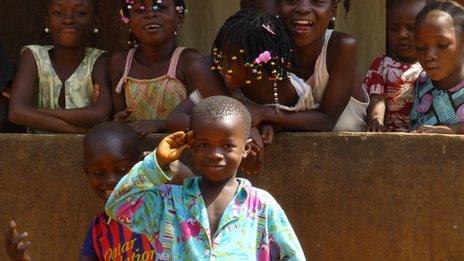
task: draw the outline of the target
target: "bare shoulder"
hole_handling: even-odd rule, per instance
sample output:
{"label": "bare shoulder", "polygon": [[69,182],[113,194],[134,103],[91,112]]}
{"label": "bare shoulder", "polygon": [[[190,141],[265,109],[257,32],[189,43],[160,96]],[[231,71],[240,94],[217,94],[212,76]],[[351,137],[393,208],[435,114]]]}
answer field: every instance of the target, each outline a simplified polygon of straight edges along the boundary
{"label": "bare shoulder", "polygon": [[95,63],[95,67],[99,67],[103,66],[107,67],[109,64],[110,59],[110,55],[108,53],[104,52],[96,59]]}
{"label": "bare shoulder", "polygon": [[202,58],[203,56],[198,50],[191,48],[186,48],[182,53],[179,60],[179,65],[185,68],[187,68],[191,63],[196,61]]}
{"label": "bare shoulder", "polygon": [[114,71],[122,72],[125,66],[126,58],[128,51],[124,51],[122,52],[118,52],[111,55],[110,62],[111,70]]}
{"label": "bare shoulder", "polygon": [[357,45],[355,38],[349,34],[337,31],[334,31],[331,38],[329,42],[329,48],[332,50],[342,52],[351,50],[355,50]]}
{"label": "bare shoulder", "polygon": [[329,42],[327,55],[328,65],[329,68],[334,64],[340,61],[345,61],[355,59],[357,52],[357,45],[356,41],[354,37],[348,34],[342,32],[334,31],[331,38]]}

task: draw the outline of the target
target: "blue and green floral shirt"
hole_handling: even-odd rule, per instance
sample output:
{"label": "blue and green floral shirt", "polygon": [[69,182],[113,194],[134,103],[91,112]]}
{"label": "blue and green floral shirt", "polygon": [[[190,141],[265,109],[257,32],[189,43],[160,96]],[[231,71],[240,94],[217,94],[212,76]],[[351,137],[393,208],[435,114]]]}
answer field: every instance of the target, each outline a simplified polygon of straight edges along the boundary
{"label": "blue and green floral shirt", "polygon": [[156,251],[155,260],[306,260],[300,244],[284,212],[274,198],[266,191],[252,187],[249,181],[245,179],[238,179],[239,187],[234,198],[224,210],[216,233],[211,235],[207,210],[199,188],[200,177],[191,178],[184,181],[183,186],[175,185],[163,185],[171,179],[172,174],[163,172],[156,162],[155,153],[151,153],[145,159],[134,166],[130,173],[121,180],[107,202],[106,209],[109,216],[124,224],[137,233],[145,234],[151,241]]}

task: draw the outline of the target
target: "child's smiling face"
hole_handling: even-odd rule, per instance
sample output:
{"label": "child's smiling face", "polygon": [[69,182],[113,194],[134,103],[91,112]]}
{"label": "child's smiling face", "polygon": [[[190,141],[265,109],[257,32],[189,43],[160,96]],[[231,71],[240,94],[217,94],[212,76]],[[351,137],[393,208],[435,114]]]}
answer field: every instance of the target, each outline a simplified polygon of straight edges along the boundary
{"label": "child's smiling face", "polygon": [[46,23],[55,44],[56,44],[66,47],[78,47],[87,44],[89,40],[93,30],[97,25],[96,11],[90,0],[54,0],[50,2],[48,9],[48,15],[46,19]]}
{"label": "child's smiling face", "polygon": [[429,78],[435,81],[451,80],[453,83],[461,79],[449,79],[455,77],[459,77],[459,73],[462,69],[463,63],[463,51],[464,47],[463,42],[463,32],[460,26],[455,26],[453,19],[448,13],[441,11],[434,11],[430,13],[417,24],[415,32],[416,36],[416,48],[417,58],[426,72]]}
{"label": "child's smiling face", "polygon": [[87,175],[90,184],[95,193],[105,202],[121,178],[128,173],[131,169],[139,160],[139,152],[133,149],[133,145],[127,144],[127,140],[113,138],[111,142],[105,141],[99,142],[92,144],[88,144],[84,146],[84,153],[85,163],[83,167]]}
{"label": "child's smiling face", "polygon": [[409,1],[407,2],[400,2],[395,4],[389,9],[388,16],[387,32],[388,46],[391,52],[399,59],[406,62],[411,62],[415,60],[414,36],[415,20],[417,15],[425,5],[425,1]]}
{"label": "child's smiling face", "polygon": [[194,134],[194,142],[192,146],[193,154],[193,159],[195,166],[200,172],[203,177],[210,181],[217,182],[225,180],[235,176],[242,159],[248,154],[251,140],[249,140],[244,131],[243,122],[239,116],[233,115],[218,119],[205,119],[201,117],[193,118],[192,127]]}
{"label": "child's smiling face", "polygon": [[[176,11],[174,0],[163,0],[160,4],[156,4],[156,0],[136,0],[129,12],[129,21],[128,25],[135,37],[139,40],[141,44],[156,45],[162,45],[174,39],[175,32],[179,29],[183,21],[183,15]],[[154,10],[155,3],[158,9],[159,10]]]}
{"label": "child's smiling face", "polygon": [[334,0],[280,0],[280,3],[278,7],[281,18],[287,29],[291,37],[297,46],[302,46],[310,44],[322,37],[327,29],[331,19],[335,15],[336,9],[336,5],[334,4]]}

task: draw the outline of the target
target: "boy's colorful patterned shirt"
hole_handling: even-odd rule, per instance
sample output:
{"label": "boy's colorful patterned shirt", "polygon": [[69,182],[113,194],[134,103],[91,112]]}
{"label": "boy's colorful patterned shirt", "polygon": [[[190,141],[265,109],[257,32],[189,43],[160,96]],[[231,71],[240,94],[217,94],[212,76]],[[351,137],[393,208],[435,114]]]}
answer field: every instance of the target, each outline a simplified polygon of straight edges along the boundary
{"label": "boy's colorful patterned shirt", "polygon": [[134,233],[126,227],[116,221],[109,219],[105,212],[95,218],[90,226],[81,251],[81,255],[102,261],[119,260],[154,260],[154,251],[148,239],[143,235]]}
{"label": "boy's colorful patterned shirt", "polygon": [[301,260],[305,260],[304,254],[299,242],[284,212],[272,196],[264,190],[254,188],[246,179],[238,179],[239,187],[234,198],[223,212],[216,234],[212,236],[210,232],[207,210],[199,188],[200,177],[191,178],[184,181],[183,186],[171,185],[164,185],[172,176],[168,173],[164,173],[159,167],[155,158],[156,153],[152,153],[133,167],[130,173],[121,180],[107,202],[106,209],[108,215],[125,224],[135,232],[147,235],[151,240],[156,252],[154,260]]}

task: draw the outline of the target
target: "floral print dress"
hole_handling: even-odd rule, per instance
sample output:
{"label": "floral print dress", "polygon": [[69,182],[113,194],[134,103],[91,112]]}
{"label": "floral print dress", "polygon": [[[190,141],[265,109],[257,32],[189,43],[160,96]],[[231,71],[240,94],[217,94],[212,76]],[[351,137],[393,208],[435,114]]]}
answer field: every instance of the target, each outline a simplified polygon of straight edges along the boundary
{"label": "floral print dress", "polygon": [[410,64],[399,61],[384,55],[379,55],[372,63],[363,82],[363,87],[369,95],[376,94],[384,96],[386,101],[386,111],[384,123],[387,130],[392,131],[400,131],[405,132],[410,130],[410,126],[409,115],[412,109],[415,84],[422,70],[422,68],[419,63]]}

